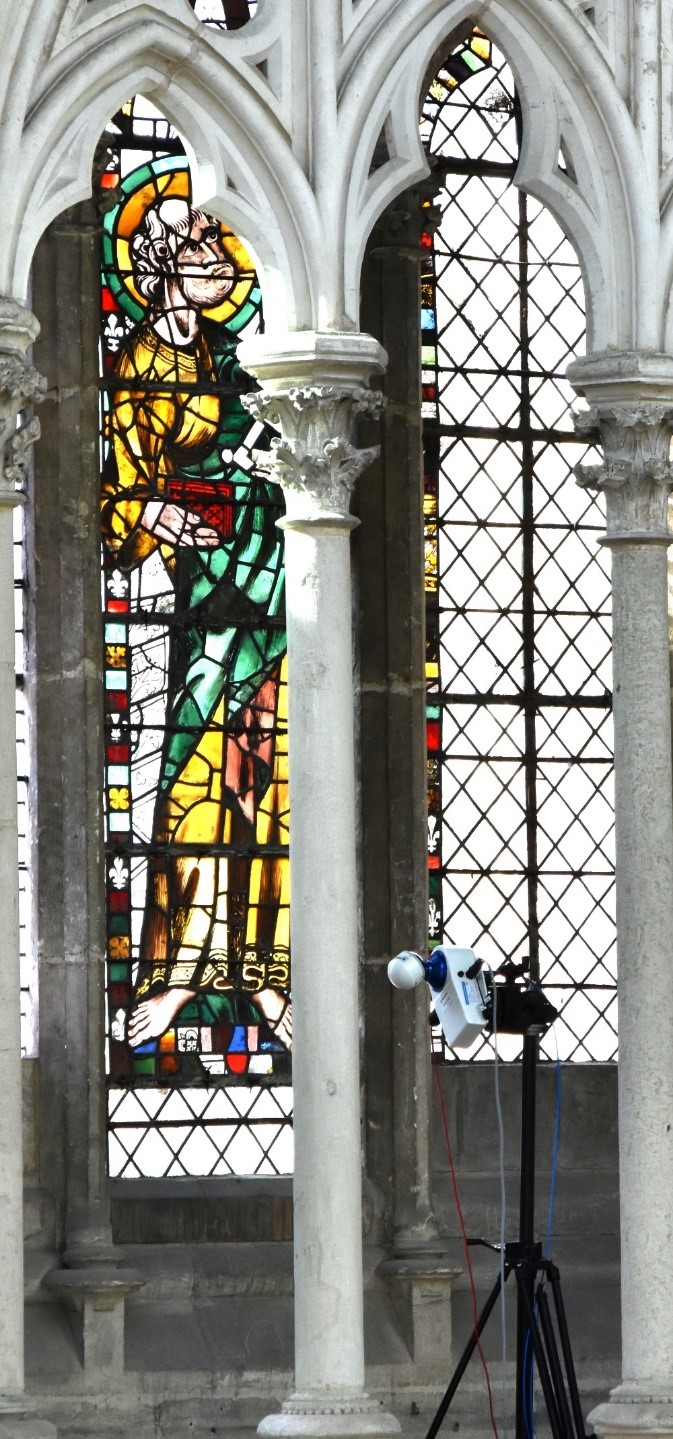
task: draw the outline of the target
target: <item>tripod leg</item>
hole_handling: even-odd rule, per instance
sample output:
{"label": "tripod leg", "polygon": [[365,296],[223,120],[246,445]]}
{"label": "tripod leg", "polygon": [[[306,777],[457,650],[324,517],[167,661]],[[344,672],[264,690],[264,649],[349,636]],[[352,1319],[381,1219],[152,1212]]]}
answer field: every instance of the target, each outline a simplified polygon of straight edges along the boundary
{"label": "tripod leg", "polygon": [[545,1346],[561,1424],[568,1439],[573,1439],[573,1426],[558,1349],[546,1292],[541,1282],[536,1290],[536,1300],[542,1334]]}
{"label": "tripod leg", "polygon": [[577,1439],[586,1439],[586,1433],[570,1340],[561,1288],[560,1275],[557,1267],[550,1264],[548,1271],[556,1315],[558,1328],[575,1426]]}
{"label": "tripod leg", "polygon": [[[534,1238],[535,1196],[536,1086],[539,1041],[537,1035],[525,1034],[523,1042],[521,1081],[521,1140],[519,1240],[523,1253],[532,1254]],[[532,1310],[535,1271],[527,1264],[520,1280],[520,1272],[517,1268],[516,1415],[516,1439],[527,1439],[526,1412],[527,1400],[523,1387],[524,1358],[529,1327],[528,1313]],[[523,1303],[522,1282],[526,1289],[528,1303]]]}
{"label": "tripod leg", "polygon": [[[477,1347],[478,1340],[497,1301],[501,1290],[501,1274],[499,1273],[479,1316],[476,1325],[462,1353],[447,1389],[442,1399],[426,1435],[426,1439],[434,1439],[437,1434],[471,1358]],[[506,1267],[505,1281],[510,1271]]]}
{"label": "tripod leg", "polygon": [[544,1399],[553,1439],[571,1439],[563,1430],[553,1386],[536,1316],[531,1302],[527,1279],[522,1267],[517,1267],[516,1272],[518,1291],[522,1305],[528,1319],[528,1325],[543,1392]]}

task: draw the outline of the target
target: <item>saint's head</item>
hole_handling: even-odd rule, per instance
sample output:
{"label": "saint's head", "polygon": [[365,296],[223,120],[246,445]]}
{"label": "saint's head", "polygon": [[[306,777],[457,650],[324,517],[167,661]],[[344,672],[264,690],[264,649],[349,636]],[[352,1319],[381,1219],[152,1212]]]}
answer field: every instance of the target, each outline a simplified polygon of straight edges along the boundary
{"label": "saint's head", "polygon": [[219,222],[214,217],[191,207],[186,199],[170,198],[148,208],[131,242],[131,252],[135,284],[139,293],[150,303],[153,314],[184,310],[197,311],[219,305],[232,290],[236,277],[234,266],[224,250]]}

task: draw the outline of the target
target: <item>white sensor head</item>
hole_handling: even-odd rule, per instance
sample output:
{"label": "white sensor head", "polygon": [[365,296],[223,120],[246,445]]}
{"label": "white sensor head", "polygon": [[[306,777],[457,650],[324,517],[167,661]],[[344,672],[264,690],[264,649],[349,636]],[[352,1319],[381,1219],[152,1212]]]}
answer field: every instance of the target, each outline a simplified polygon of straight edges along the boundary
{"label": "white sensor head", "polygon": [[411,990],[425,980],[425,968],[419,955],[414,952],[404,951],[397,955],[388,963],[387,970],[388,978],[394,987],[405,990]]}

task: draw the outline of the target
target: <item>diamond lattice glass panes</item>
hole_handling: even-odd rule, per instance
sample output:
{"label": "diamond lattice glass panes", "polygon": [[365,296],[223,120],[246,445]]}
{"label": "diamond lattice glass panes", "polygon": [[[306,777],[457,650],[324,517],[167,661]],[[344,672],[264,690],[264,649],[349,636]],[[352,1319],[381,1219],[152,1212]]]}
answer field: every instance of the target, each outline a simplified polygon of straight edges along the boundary
{"label": "diamond lattice glass panes", "polygon": [[[269,434],[244,410],[240,396],[252,386],[235,359],[237,340],[260,327],[261,295],[252,263],[240,240],[212,216],[192,205],[189,168],[178,136],[154,107],[139,96],[114,117],[99,150],[99,194],[103,220],[101,317],[103,607],[105,628],[108,1023],[112,1173],[129,1175],[288,1172],[290,1092],[277,1087],[289,1078],[289,896],[286,673],[280,492],[256,469],[255,452],[269,445]],[[270,1136],[267,1106],[281,1114],[282,1141]],[[211,1084],[242,1087],[227,1102]],[[185,1097],[190,1084],[212,1098]]]}
{"label": "diamond lattice glass panes", "polygon": [[117,1088],[111,1092],[110,1117],[110,1171],[120,1178],[219,1177],[231,1175],[278,1176],[293,1172],[292,1088],[247,1085],[212,1088]]}
{"label": "diamond lattice glass panes", "polygon": [[[430,942],[468,944],[495,968],[506,955],[529,955],[561,1017],[543,1043],[543,1051],[576,1060],[609,1060],[616,1056],[616,990],[609,560],[597,542],[604,527],[601,501],[578,488],[572,472],[587,451],[574,437],[565,367],[584,348],[584,291],[576,254],[548,210],[516,189],[513,179],[519,155],[520,119],[511,71],[487,38],[477,31],[446,60],[428,93],[421,124],[423,140],[442,178],[441,221],[435,235],[423,235],[422,338],[425,475],[428,719]],[[491,1045],[480,1039],[471,1056],[489,1057]],[[501,1038],[502,1052],[518,1053],[518,1041]]]}

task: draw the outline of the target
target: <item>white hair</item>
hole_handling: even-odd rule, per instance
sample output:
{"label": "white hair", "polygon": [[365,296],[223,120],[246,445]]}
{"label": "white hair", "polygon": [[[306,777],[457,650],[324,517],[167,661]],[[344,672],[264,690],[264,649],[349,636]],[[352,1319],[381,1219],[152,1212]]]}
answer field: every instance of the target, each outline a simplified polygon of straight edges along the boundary
{"label": "white hair", "polygon": [[138,229],[134,235],[130,246],[135,283],[139,293],[149,302],[158,295],[167,275],[175,273],[176,265],[177,241],[189,234],[194,218],[206,218],[201,212],[192,210],[187,200],[179,198],[168,198],[148,208]]}

